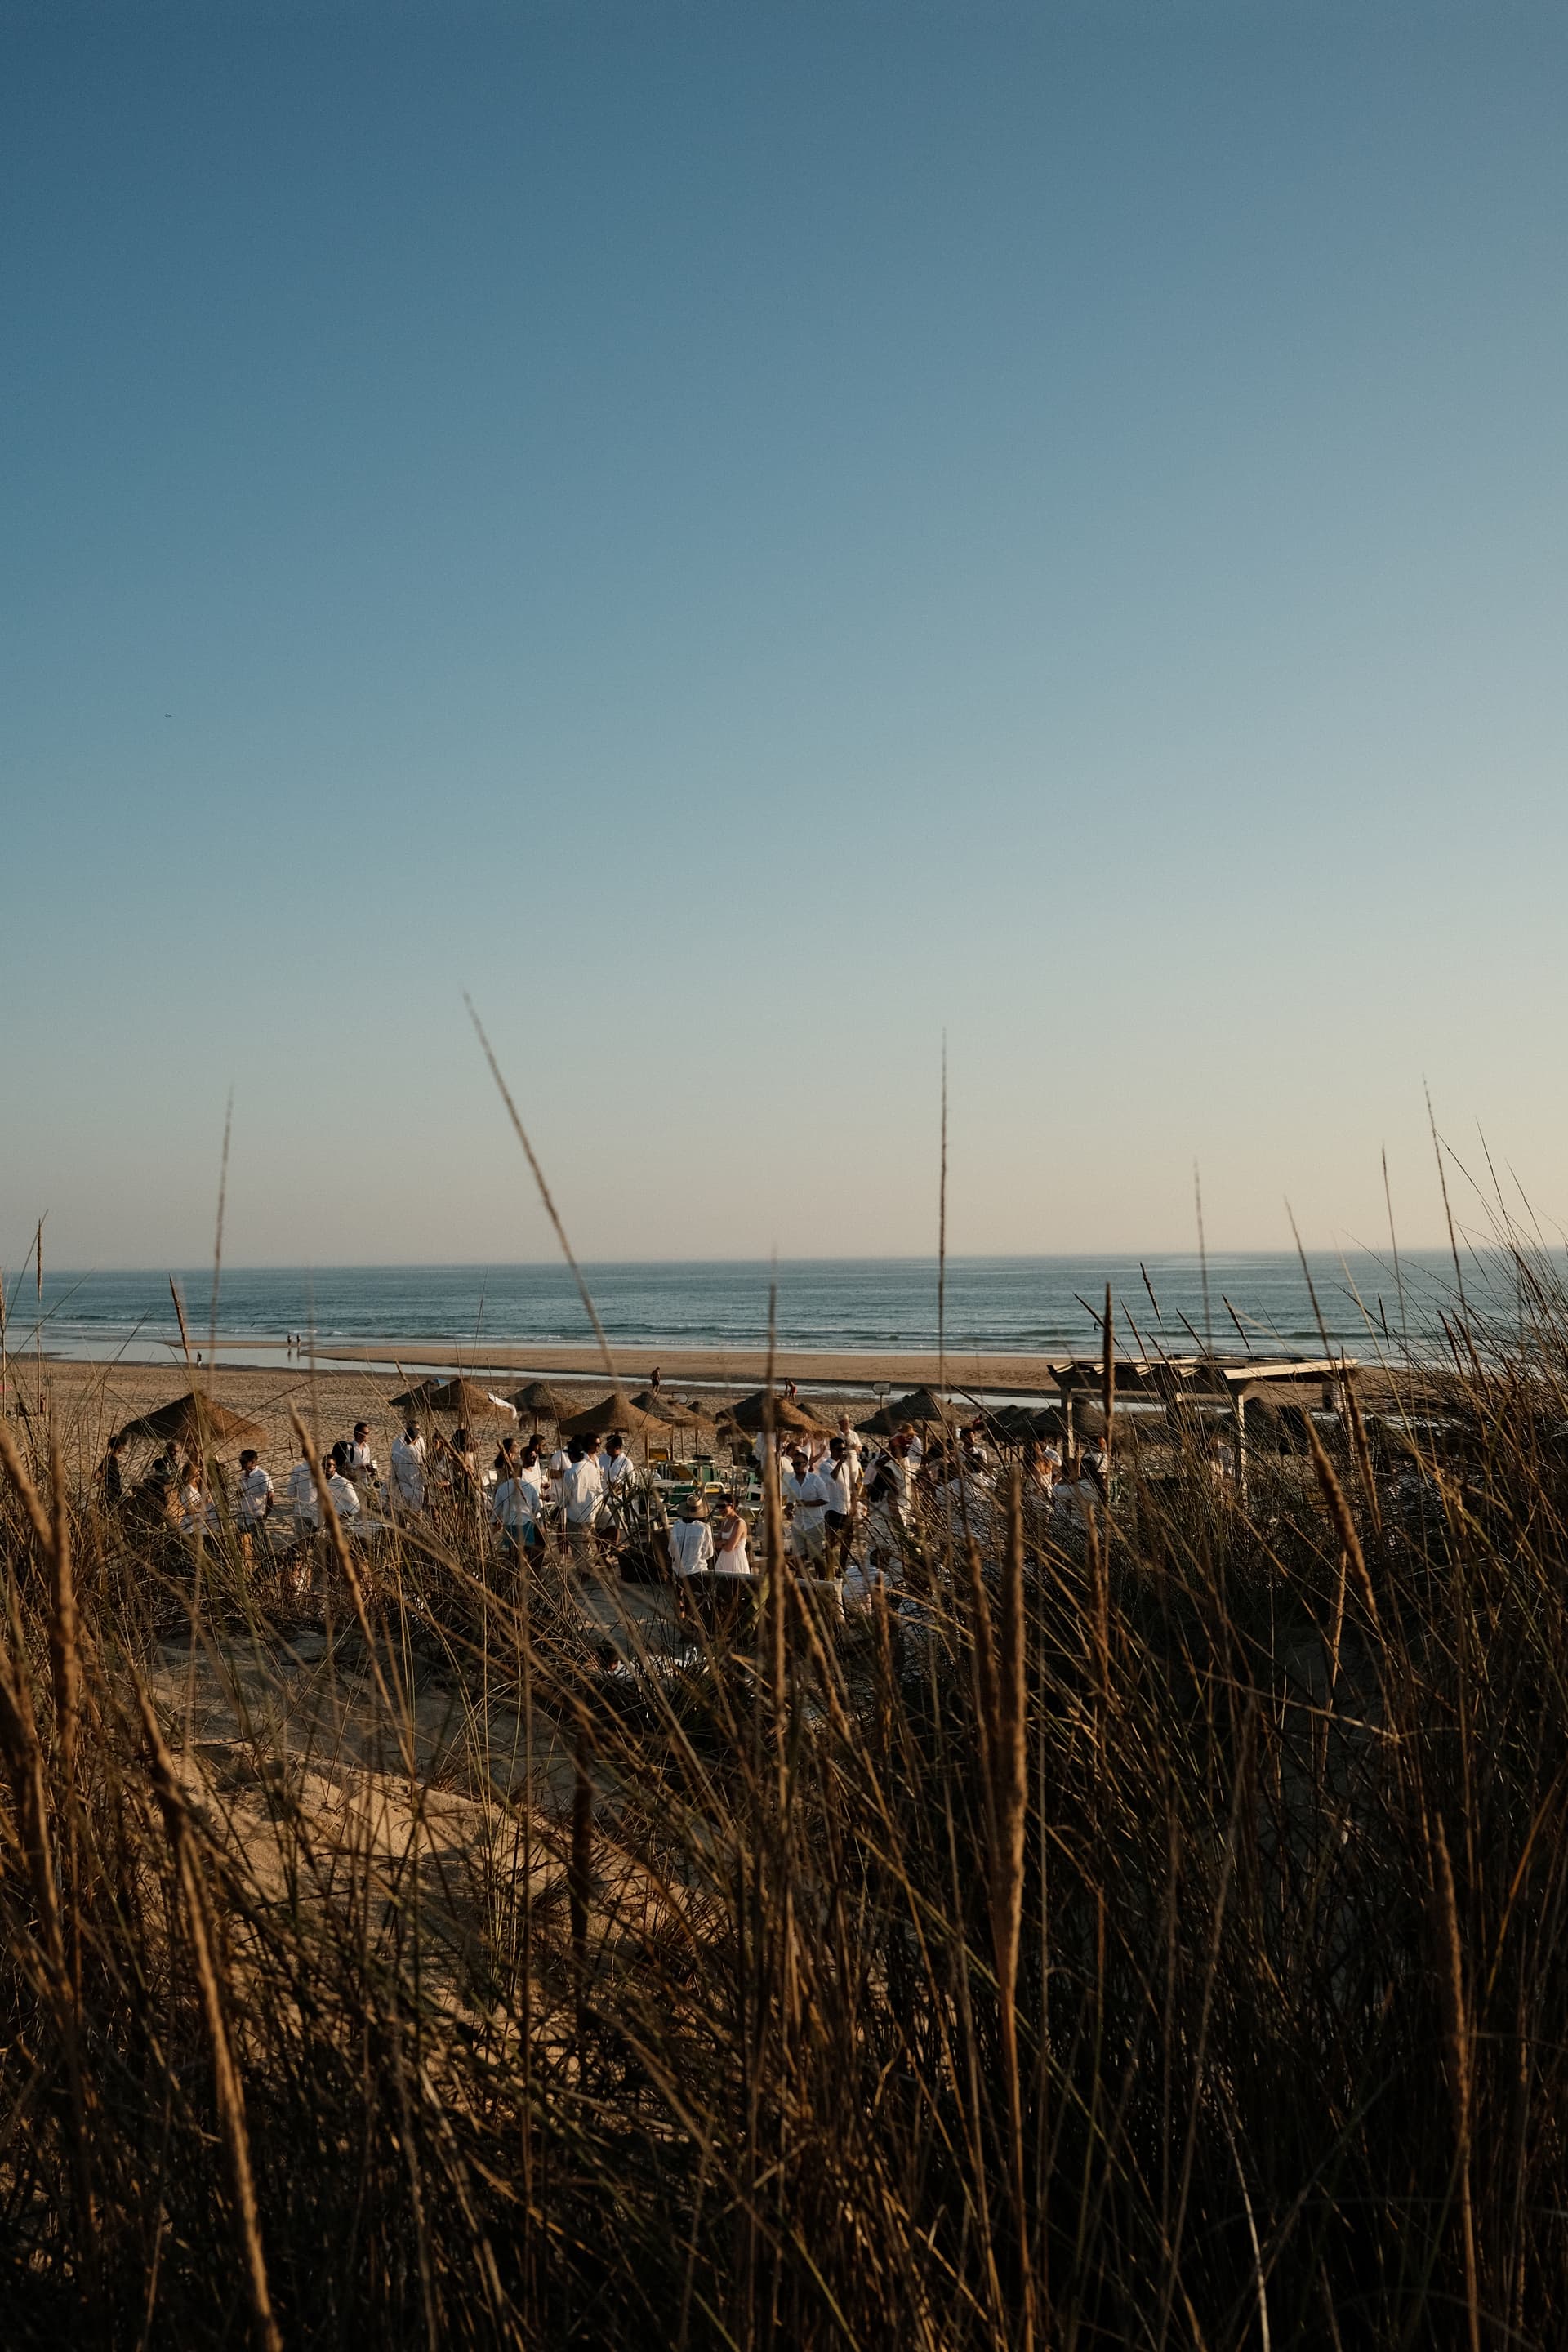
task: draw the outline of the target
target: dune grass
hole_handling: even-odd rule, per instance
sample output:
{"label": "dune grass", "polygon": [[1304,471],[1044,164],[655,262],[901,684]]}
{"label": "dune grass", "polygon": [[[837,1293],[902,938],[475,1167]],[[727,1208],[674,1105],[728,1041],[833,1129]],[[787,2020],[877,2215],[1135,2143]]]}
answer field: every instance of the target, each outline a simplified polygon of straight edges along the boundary
{"label": "dune grass", "polygon": [[1327,1427],[1309,1455],[1253,1458],[1242,1498],[1192,1444],[1123,1445],[1114,1508],[1067,1549],[1013,1488],[975,1544],[911,1546],[901,1595],[840,1631],[787,1578],[766,1582],[754,1641],[672,1668],[627,1633],[610,1669],[553,1555],[521,1588],[471,1535],[410,1539],[371,1577],[328,1558],[310,1626],[224,1533],[190,1559],[96,1512],[66,1444],[11,1425],[1,1521],[6,1612],[0,1664],[0,2300],[11,2344],[924,2347],[1553,2346],[1568,2332],[1568,2157],[1562,2117],[1568,2001],[1568,1549],[1563,1303],[1538,1278],[1529,1330],[1457,1337],[1439,1431],[1391,1457],[1357,1425]]}

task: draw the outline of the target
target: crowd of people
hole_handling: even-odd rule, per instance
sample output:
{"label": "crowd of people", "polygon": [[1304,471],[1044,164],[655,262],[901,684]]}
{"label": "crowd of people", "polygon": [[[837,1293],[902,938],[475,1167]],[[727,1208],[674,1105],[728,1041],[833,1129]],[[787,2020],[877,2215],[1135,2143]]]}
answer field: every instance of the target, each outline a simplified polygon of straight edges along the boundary
{"label": "crowd of people", "polygon": [[[200,1465],[167,1446],[134,1491],[124,1480],[122,1438],[112,1439],[97,1475],[104,1505],[175,1528],[186,1538],[213,1534],[228,1516],[246,1556],[279,1551],[295,1557],[297,1578],[309,1576],[308,1554],[321,1528],[323,1490],[343,1528],[432,1525],[489,1534],[503,1564],[515,1570],[553,1539],[579,1572],[614,1573],[628,1545],[672,1580],[689,1607],[700,1584],[713,1590],[756,1577],[752,1545],[773,1446],[786,1555],[796,1576],[828,1586],[837,1602],[900,1579],[911,1541],[991,1543],[1007,1490],[983,1420],[942,1425],[935,1435],[906,1423],[873,1449],[843,1414],[834,1430],[810,1425],[757,1436],[751,1454],[755,1477],[749,1501],[712,1478],[713,1506],[694,1484],[669,1517],[662,1482],[635,1465],[619,1431],[550,1442],[542,1434],[503,1437],[485,1469],[466,1427],[427,1437],[413,1417],[403,1422],[383,1474],[364,1420],[319,1458],[308,1445],[283,1477],[281,1496],[255,1447],[245,1448],[223,1497],[206,1491]],[[1106,1496],[1107,1462],[1096,1444],[1068,1454],[1043,1441],[1025,1448],[1021,1460],[1026,1516],[1064,1541],[1079,1538]]]}

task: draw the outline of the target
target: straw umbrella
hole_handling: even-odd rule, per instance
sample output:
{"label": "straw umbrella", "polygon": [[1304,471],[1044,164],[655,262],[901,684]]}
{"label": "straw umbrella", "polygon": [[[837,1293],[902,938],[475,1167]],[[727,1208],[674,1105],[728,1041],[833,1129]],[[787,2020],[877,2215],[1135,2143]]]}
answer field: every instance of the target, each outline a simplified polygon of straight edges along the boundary
{"label": "straw umbrella", "polygon": [[395,1406],[406,1412],[450,1415],[465,1425],[480,1419],[508,1417],[508,1406],[465,1378],[458,1377],[442,1383],[423,1382],[392,1401]]}
{"label": "straw umbrella", "polygon": [[902,1399],[890,1402],[887,1409],[892,1417],[895,1427],[901,1423],[922,1427],[937,1424],[949,1427],[958,1420],[958,1410],[952,1402],[942,1398],[928,1386],[915,1389]]}
{"label": "straw umbrella", "polygon": [[604,1435],[614,1429],[629,1440],[636,1438],[643,1443],[645,1458],[649,1437],[663,1437],[668,1432],[669,1423],[636,1407],[623,1392],[613,1391],[596,1402],[560,1421],[559,1431],[563,1438]]}
{"label": "straw umbrella", "polygon": [[[826,1427],[818,1417],[803,1404],[776,1394],[771,1399],[771,1416],[774,1431],[819,1432]],[[760,1390],[745,1397],[731,1409],[729,1417],[742,1430],[751,1434],[760,1431],[766,1426],[768,1401],[767,1391]]]}
{"label": "straw umbrella", "polygon": [[545,1421],[559,1425],[564,1414],[571,1411],[571,1402],[543,1381],[533,1381],[514,1393],[510,1400],[521,1417],[531,1417],[535,1422]]}
{"label": "straw umbrella", "polygon": [[176,1445],[192,1454],[203,1446],[226,1452],[262,1442],[266,1434],[263,1427],[209,1398],[201,1390],[194,1388],[163,1406],[127,1423],[119,1433],[121,1437]]}

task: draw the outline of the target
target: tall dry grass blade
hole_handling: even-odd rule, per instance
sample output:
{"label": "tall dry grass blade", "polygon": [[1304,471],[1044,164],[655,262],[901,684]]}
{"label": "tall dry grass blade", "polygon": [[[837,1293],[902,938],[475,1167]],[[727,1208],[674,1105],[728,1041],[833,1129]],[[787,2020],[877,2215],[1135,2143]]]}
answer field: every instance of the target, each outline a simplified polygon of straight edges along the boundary
{"label": "tall dry grass blade", "polygon": [[610,1344],[585,1281],[573,1252],[564,1227],[538,1159],[475,1006],[465,991],[464,1001],[489,1067],[531,1172],[543,1204],[596,1338],[607,1376],[616,1390],[621,1385]]}
{"label": "tall dry grass blade", "polygon": [[0,1463],[26,1513],[40,1553],[46,1564],[49,1561],[53,1542],[53,1526],[50,1515],[47,1512],[8,1427],[0,1421]]}
{"label": "tall dry grass blade", "polygon": [[141,1716],[151,1756],[153,1792],[163,1815],[181,1891],[203,2014],[213,2063],[216,2091],[255,2337],[261,2352],[281,2352],[282,2336],[273,2311],[261,2237],[240,2077],[235,2065],[211,1941],[206,1896],[195,1852],[186,1801],[146,1692],[138,1690]]}
{"label": "tall dry grass blade", "polygon": [[1480,2309],[1471,2177],[1472,2072],[1460,1927],[1449,1850],[1441,1817],[1434,1817],[1431,1838],[1434,1860],[1434,1912],[1439,1952],[1454,2125],[1455,2166],[1458,2185],[1467,2312],[1470,2352],[1480,2352]]}
{"label": "tall dry grass blade", "polygon": [[59,1764],[68,1807],[73,1801],[81,1694],[79,1629],[65,1471],[58,1434],[51,1437],[51,1479],[53,1511],[49,1552],[50,1598],[49,1645]]}
{"label": "tall dry grass blade", "polygon": [[213,1277],[209,1316],[209,1365],[216,1353],[223,1251],[224,1231],[235,1090],[231,1084],[226,1101],[220,1165],[214,1250]]}
{"label": "tall dry grass blade", "polygon": [[82,2050],[79,2009],[67,1958],[67,1942],[53,1849],[44,1757],[28,1680],[16,1587],[8,1591],[9,1640],[0,1640],[0,1739],[12,1787],[17,1834],[23,1848],[42,1938],[44,1969],[66,2067],[72,2126],[72,2164],[87,2274],[96,2282],[99,2227],[90,2155],[88,2088]]}
{"label": "tall dry grass blade", "polygon": [[947,1037],[944,1030],[942,1045],[939,1199],[938,1298],[938,1393],[945,1396],[945,1303],[948,1153],[948,1097]]}
{"label": "tall dry grass blade", "polygon": [[1306,1429],[1313,1467],[1344,1558],[1349,1565],[1375,1636],[1382,1642],[1382,1629],[1376,1597],[1349,1504],[1310,1416],[1307,1417]]}

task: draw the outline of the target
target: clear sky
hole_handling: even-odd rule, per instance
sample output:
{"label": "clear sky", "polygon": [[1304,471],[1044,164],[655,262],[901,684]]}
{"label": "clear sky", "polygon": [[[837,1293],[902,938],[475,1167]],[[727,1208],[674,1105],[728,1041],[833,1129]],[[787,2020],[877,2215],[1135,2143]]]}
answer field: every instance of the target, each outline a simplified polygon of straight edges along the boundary
{"label": "clear sky", "polygon": [[461,1006],[473,992],[583,1254],[601,1257],[921,1251],[934,1241],[940,1039],[952,1064],[952,1246],[973,1252],[1186,1245],[1198,1160],[1211,1244],[1279,1245],[1289,1196],[1310,1240],[1380,1236],[1384,1142],[1405,1239],[1438,1234],[1422,1085],[1465,1158],[1479,1128],[1547,1218],[1564,1212],[1563,889],[1568,870],[1568,12],[1536,5],[811,4],[0,5],[0,1260],[16,1265],[44,1208],[57,1265],[187,1263],[209,1246],[226,1095],[236,1090],[227,1248],[235,1262],[542,1257],[551,1244]]}

